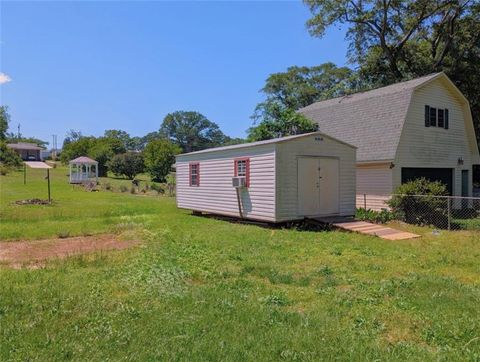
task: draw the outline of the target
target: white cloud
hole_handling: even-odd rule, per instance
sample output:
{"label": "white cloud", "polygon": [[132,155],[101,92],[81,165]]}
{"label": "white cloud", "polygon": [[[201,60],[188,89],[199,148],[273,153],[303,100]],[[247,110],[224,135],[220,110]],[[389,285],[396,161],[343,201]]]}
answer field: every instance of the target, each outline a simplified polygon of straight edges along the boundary
{"label": "white cloud", "polygon": [[0,84],[4,84],[7,83],[11,81],[11,78],[6,74],[2,72],[0,72]]}

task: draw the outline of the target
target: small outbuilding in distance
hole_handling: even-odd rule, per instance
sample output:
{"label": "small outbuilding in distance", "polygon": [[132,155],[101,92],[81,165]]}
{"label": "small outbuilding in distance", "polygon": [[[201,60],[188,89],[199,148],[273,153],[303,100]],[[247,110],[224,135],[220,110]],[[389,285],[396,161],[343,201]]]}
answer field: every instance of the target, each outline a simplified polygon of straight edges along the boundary
{"label": "small outbuilding in distance", "polygon": [[69,179],[71,184],[77,184],[92,181],[98,182],[98,163],[97,161],[85,156],[81,156],[69,162]]}
{"label": "small outbuilding in distance", "polygon": [[351,216],[355,214],[356,179],[355,181],[356,151],[355,147],[320,132],[316,132],[256,142],[215,148],[178,155],[176,159],[177,195],[177,207],[195,211],[276,223],[303,219],[307,217]]}

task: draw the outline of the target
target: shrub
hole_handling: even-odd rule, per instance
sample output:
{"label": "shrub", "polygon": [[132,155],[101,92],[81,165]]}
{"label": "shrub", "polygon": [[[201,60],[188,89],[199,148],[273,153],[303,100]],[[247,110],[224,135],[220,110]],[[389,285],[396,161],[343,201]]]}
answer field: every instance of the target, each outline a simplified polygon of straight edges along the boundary
{"label": "shrub", "polygon": [[102,184],[104,190],[112,190],[112,187],[110,183],[108,182],[104,182],[106,183]]}
{"label": "shrub", "polygon": [[128,187],[127,186],[122,184],[121,186],[120,184],[120,190],[123,194],[123,192],[127,192],[128,191]]}
{"label": "shrub", "polygon": [[0,142],[0,164],[4,166],[13,168],[18,167],[22,165],[22,161],[18,154],[13,150],[7,147],[5,142],[1,141]]}
{"label": "shrub", "polygon": [[136,189],[133,185],[130,189],[130,193],[133,194],[137,193],[136,192]]}
{"label": "shrub", "polygon": [[369,209],[359,208],[356,211],[355,218],[359,220],[372,222],[382,224],[386,223],[394,219],[394,214],[389,211],[385,209],[382,209],[382,211],[377,211]]}
{"label": "shrub", "polygon": [[132,152],[126,152],[128,153],[119,154],[112,157],[108,164],[109,170],[113,172],[117,176],[124,176],[131,180],[138,174],[144,171],[144,161],[142,153]]}
{"label": "shrub", "polygon": [[447,196],[448,193],[445,185],[440,182],[433,182],[429,181],[424,178],[420,178],[409,182],[402,185],[397,188],[394,196],[387,203],[391,208],[396,218],[404,221],[410,224],[421,225],[432,225],[441,228],[447,227],[448,223],[447,199],[437,196]]}
{"label": "shrub", "polygon": [[7,167],[3,165],[0,165],[0,175],[4,176],[8,174],[10,171],[11,170]]}

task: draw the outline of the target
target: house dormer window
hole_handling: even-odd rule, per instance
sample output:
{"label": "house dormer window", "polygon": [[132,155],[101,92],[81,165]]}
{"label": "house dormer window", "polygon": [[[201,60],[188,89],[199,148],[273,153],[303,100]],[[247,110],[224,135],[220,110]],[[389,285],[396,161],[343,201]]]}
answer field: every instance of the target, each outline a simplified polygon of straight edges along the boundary
{"label": "house dormer window", "polygon": [[430,107],[429,105],[425,105],[425,127],[435,127],[447,129],[449,128],[449,113],[448,109],[438,109],[434,107]]}

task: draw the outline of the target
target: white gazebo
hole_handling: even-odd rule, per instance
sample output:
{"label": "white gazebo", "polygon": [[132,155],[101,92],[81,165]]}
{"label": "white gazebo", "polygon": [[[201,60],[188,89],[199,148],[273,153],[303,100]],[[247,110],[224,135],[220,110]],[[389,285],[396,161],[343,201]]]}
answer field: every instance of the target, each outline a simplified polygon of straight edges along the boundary
{"label": "white gazebo", "polygon": [[70,161],[69,163],[70,173],[70,183],[74,184],[77,183],[82,183],[88,181],[98,181],[98,162],[86,156],[82,156]]}

